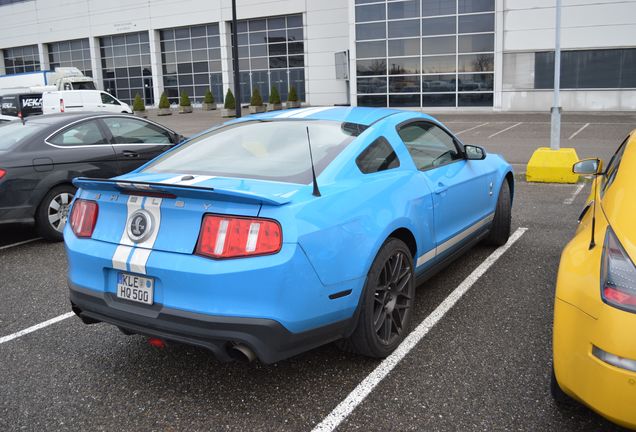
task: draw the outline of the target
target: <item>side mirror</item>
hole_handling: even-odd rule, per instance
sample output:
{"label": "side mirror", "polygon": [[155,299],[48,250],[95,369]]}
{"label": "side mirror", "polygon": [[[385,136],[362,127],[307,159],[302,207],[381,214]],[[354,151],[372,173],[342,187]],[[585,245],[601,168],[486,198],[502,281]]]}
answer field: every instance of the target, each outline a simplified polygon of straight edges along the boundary
{"label": "side mirror", "polygon": [[173,136],[173,142],[174,144],[178,144],[185,140],[186,138],[184,135],[176,133],[174,133]]}
{"label": "side mirror", "polygon": [[573,173],[586,176],[594,176],[599,174],[601,170],[602,164],[602,160],[595,158],[585,159],[579,161],[573,165],[572,169]]}
{"label": "side mirror", "polygon": [[464,150],[465,158],[468,160],[482,160],[486,158],[486,150],[481,147],[473,145],[465,145]]}

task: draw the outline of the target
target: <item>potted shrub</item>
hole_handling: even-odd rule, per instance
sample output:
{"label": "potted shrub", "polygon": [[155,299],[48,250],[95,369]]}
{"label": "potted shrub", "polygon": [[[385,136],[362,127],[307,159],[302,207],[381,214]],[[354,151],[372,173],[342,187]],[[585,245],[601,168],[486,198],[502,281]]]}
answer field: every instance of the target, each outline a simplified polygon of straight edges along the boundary
{"label": "potted shrub", "polygon": [[143,118],[147,118],[147,115],[145,106],[144,102],[139,93],[138,92],[135,96],[133,103],[133,112],[135,116],[138,116]]}
{"label": "potted shrub", "polygon": [[209,88],[204,95],[204,99],[202,105],[202,110],[208,111],[210,110],[214,110],[216,109],[216,105],[214,100],[214,96]]}
{"label": "potted shrub", "polygon": [[276,86],[272,86],[270,93],[269,102],[269,109],[270,111],[275,110],[280,110],[282,109],[282,105],[279,92]]}
{"label": "potted shrub", "polygon": [[188,94],[184,91],[183,91],[180,96],[179,109],[179,113],[192,113],[193,111],[190,100]]}
{"label": "potted shrub", "polygon": [[300,106],[300,102],[299,102],[297,93],[296,88],[293,84],[292,86],[290,86],[289,92],[286,104],[286,108],[299,108]]}
{"label": "potted shrub", "polygon": [[224,107],[221,112],[222,117],[234,117],[236,114],[236,102],[232,92],[229,88],[225,97],[224,103]]}
{"label": "potted shrub", "polygon": [[159,116],[171,115],[172,114],[172,110],[170,108],[170,104],[168,100],[168,98],[165,92],[163,92],[160,97],[160,99],[158,107],[159,108],[157,114]]}
{"label": "potted shrub", "polygon": [[263,101],[260,92],[257,87],[254,87],[250,102],[249,109],[250,114],[253,114],[265,112],[265,106],[263,105]]}

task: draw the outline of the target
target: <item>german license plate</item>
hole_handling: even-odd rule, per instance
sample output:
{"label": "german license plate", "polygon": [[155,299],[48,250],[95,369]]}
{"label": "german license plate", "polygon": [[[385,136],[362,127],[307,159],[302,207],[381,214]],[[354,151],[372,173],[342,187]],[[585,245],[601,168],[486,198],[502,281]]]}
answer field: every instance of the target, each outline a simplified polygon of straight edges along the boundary
{"label": "german license plate", "polygon": [[116,297],[128,300],[142,303],[152,305],[153,303],[154,279],[133,274],[118,272]]}

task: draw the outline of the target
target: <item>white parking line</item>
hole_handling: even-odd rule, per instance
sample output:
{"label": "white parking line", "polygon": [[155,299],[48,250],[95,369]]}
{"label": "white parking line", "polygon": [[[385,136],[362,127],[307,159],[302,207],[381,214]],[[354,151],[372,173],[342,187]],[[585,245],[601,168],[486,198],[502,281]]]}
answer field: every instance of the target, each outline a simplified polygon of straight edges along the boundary
{"label": "white parking line", "polygon": [[10,341],[43,328],[69,318],[75,315],[74,312],[69,312],[64,314],[63,314],[56,317],[30,327],[9,335],[0,338],[0,344],[2,344]]}
{"label": "white parking line", "polygon": [[495,133],[494,133],[487,138],[491,138],[507,131],[512,129],[517,126],[521,125],[524,122],[519,122],[509,127]]}
{"label": "white parking line", "polygon": [[3,246],[0,246],[0,250],[7,249],[18,246],[30,243],[42,239],[41,237],[36,237],[38,238],[34,238],[27,240],[11,244]]}
{"label": "white parking line", "polygon": [[488,257],[458,286],[450,294],[437,308],[420,323],[414,331],[410,333],[392,354],[384,360],[326,417],[314,428],[312,432],[330,432],[335,430],[371,392],[440,320],[492,265],[526,232],[528,228],[518,228],[511,236],[507,243],[496,250]]}
{"label": "white parking line", "polygon": [[584,125],[570,136],[568,139],[568,140],[572,140],[575,137],[586,128],[591,124],[589,123],[587,123]]}
{"label": "white parking line", "polygon": [[563,202],[563,204],[568,205],[572,205],[578,195],[583,189],[586,185],[583,183],[578,185],[576,189],[570,197],[566,198]]}
{"label": "white parking line", "polygon": [[455,135],[457,135],[473,130],[478,128],[489,124],[489,122],[486,122],[470,128],[468,129],[463,130],[459,132],[455,133]]}

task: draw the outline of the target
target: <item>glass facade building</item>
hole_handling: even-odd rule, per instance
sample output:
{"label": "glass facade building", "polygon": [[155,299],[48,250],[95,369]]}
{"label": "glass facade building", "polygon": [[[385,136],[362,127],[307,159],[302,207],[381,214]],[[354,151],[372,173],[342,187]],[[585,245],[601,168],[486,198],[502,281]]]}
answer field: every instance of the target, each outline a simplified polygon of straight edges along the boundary
{"label": "glass facade building", "polygon": [[[258,89],[264,101],[269,103],[271,88],[276,87],[284,103],[291,85],[304,103],[316,106],[345,105],[392,107],[429,111],[471,108],[510,111],[541,111],[551,108],[547,93],[553,88],[555,4],[506,0],[345,0],[339,1],[237,0],[238,17],[236,46],[241,104],[249,103],[253,89]],[[126,2],[127,20],[121,20],[99,8],[81,9],[82,21],[76,25],[52,3],[45,0],[0,0],[0,9],[10,18],[6,32],[0,32],[0,74],[16,74],[71,65],[98,79],[95,85],[130,103],[138,93],[149,106],[155,106],[164,91],[172,104],[178,104],[181,93],[185,92],[196,106],[210,89],[220,105],[228,88],[234,90],[231,7],[226,1],[189,0],[187,9],[162,0]],[[582,111],[592,110],[636,111],[636,38],[632,37],[636,7],[636,0],[618,1],[614,8],[586,0],[571,0],[562,11],[578,24],[564,23],[561,56],[562,109]],[[40,77],[19,77],[15,79],[3,79],[3,83],[37,83]]]}
{"label": "glass facade building", "polygon": [[494,66],[494,0],[415,0],[395,1],[355,0],[355,30],[357,85],[357,101],[360,106],[430,107],[493,106]]}
{"label": "glass facade building", "polygon": [[30,45],[26,46],[4,49],[4,61],[6,74],[12,74],[30,72],[40,70],[40,66],[38,46],[36,45]]}
{"label": "glass facade building", "polygon": [[179,95],[185,91],[194,103],[201,103],[207,90],[211,90],[216,102],[223,100],[223,91],[220,40],[218,23],[206,25],[160,30],[161,55],[164,89],[171,103],[178,103]]}
{"label": "glass facade building", "polygon": [[102,67],[104,90],[130,105],[136,94],[140,94],[148,106],[154,104],[149,38],[147,31],[134,33],[100,37],[99,39]]}
{"label": "glass facade building", "polygon": [[305,100],[304,46],[304,32],[301,14],[258,19],[238,21],[238,44],[241,93],[241,103],[249,102],[254,86],[258,88],[264,101],[268,101],[271,87],[276,85],[282,100],[286,100],[289,87],[294,84],[300,100]]}
{"label": "glass facade building", "polygon": [[85,76],[93,76],[92,71],[89,38],[75,40],[49,43],[48,46],[48,52],[50,67],[51,70],[55,70],[56,67],[77,67]]}

